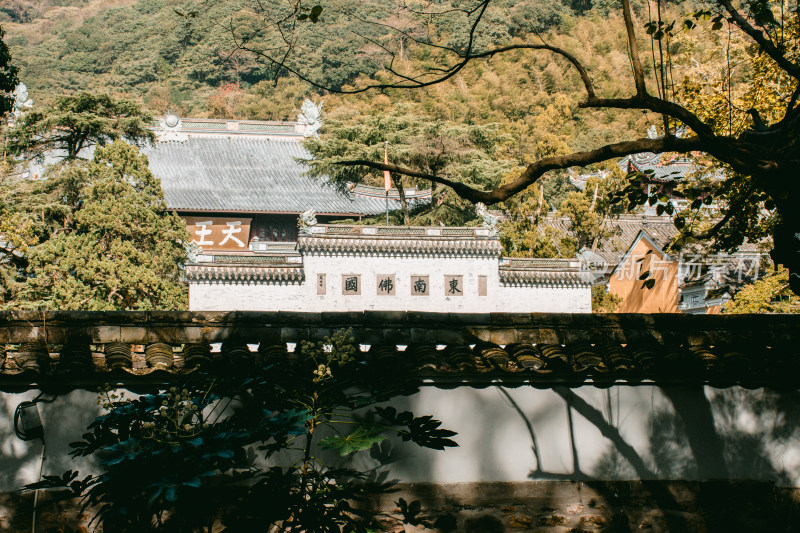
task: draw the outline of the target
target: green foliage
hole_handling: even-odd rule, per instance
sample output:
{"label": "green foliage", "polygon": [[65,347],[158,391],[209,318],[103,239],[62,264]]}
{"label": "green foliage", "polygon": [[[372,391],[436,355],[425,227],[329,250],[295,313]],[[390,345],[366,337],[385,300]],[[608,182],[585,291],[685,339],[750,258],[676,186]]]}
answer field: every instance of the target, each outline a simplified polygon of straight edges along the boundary
{"label": "green foliage", "polygon": [[[539,184],[535,184],[521,193],[502,203],[509,217],[500,225],[500,239],[505,255],[509,257],[532,257],[545,258],[574,257],[576,251],[576,243],[574,239],[553,227],[541,224],[541,218],[549,213],[550,207],[546,199],[545,189]],[[511,182],[518,177],[522,169],[518,168],[504,175],[502,180],[503,184]]]}
{"label": "green foliage", "polygon": [[320,443],[323,448],[337,450],[341,456],[346,456],[354,452],[360,451],[368,449],[374,444],[381,442],[386,439],[383,428],[366,426],[362,426],[353,430],[347,435],[335,435],[321,439]]}
{"label": "green foliage", "polygon": [[349,183],[365,183],[383,186],[383,173],[372,169],[333,165],[338,161],[349,159],[382,160],[384,155],[384,141],[389,141],[390,162],[401,162],[405,166],[430,174],[447,175],[472,184],[496,185],[513,162],[497,158],[505,144],[510,141],[497,124],[465,125],[442,121],[430,121],[427,116],[414,114],[408,106],[396,105],[389,112],[370,116],[360,115],[339,119],[334,118],[326,122],[326,135],[319,139],[309,139],[306,144],[314,159],[308,162],[312,176],[329,176],[330,182],[343,191]]}
{"label": "green foliage", "polygon": [[[187,302],[186,288],[180,281],[188,240],[185,224],[176,214],[167,212],[160,184],[149,170],[147,158],[130,145],[119,141],[108,146],[96,149],[93,160],[86,165],[76,165],[65,168],[46,186],[62,195],[40,228],[45,238],[40,244],[29,249],[27,282],[18,295],[17,305],[44,307],[52,309],[123,310],[184,309]],[[63,221],[61,229],[57,221]]]}
{"label": "green foliage", "polygon": [[[326,177],[333,186],[346,194],[351,183],[365,183],[377,186],[383,186],[383,173],[366,167],[336,165],[338,161],[359,159],[375,161],[384,159],[385,141],[389,141],[389,162],[429,174],[449,176],[463,182],[486,187],[493,187],[499,184],[503,176],[515,163],[507,158],[504,149],[512,139],[497,124],[467,125],[432,119],[413,113],[413,106],[397,105],[387,112],[376,115],[350,115],[329,119],[326,123],[326,134],[318,139],[309,139],[305,144],[313,158],[306,162],[312,178]],[[393,175],[394,187],[414,186],[429,187],[431,183]],[[440,221],[436,215],[435,204],[418,211],[417,216],[428,215],[426,222],[430,224]],[[434,197],[438,197],[442,189],[434,191]]]}
{"label": "green foliage", "polygon": [[153,141],[155,135],[148,129],[153,119],[140,109],[139,105],[132,101],[115,99],[106,94],[97,95],[87,92],[82,92],[72,96],[65,96],[58,99],[54,106],[42,110],[25,113],[17,125],[9,131],[9,147],[12,152],[18,155],[42,159],[47,152],[68,160],[76,159],[82,149],[97,145],[103,146],[109,142],[121,139],[137,144]]}
{"label": "green foliage", "polygon": [[4,118],[6,114],[12,110],[14,102],[13,97],[11,94],[18,84],[18,68],[12,62],[12,57],[7,45],[4,40],[5,31],[0,26],[0,118]]}
{"label": "green foliage", "polygon": [[544,258],[574,257],[577,252],[575,240],[571,237],[553,227],[545,225],[536,226],[530,219],[519,219],[514,221],[506,221],[501,225],[500,240],[503,247],[504,255],[508,257],[521,257]]}
{"label": "green foliage", "polygon": [[247,479],[248,452],[245,447],[253,442],[300,434],[305,420],[303,413],[287,410],[279,412],[253,411],[240,418],[222,416],[220,405],[224,400],[218,393],[223,387],[212,382],[173,387],[164,392],[128,399],[105,388],[98,401],[109,411],[91,424],[81,440],[71,444],[74,457],[97,456],[104,473],[97,476],[87,476],[74,485],[78,472],[68,472],[61,476],[47,476],[37,487],[67,487],[75,494],[83,497],[83,504],[97,509],[94,519],[103,525],[104,529],[123,532],[167,530],[178,521],[185,532],[200,530],[217,518],[220,502],[227,502],[242,491],[233,485],[239,473]]}
{"label": "green foliage", "polygon": [[[792,100],[792,89],[797,81],[757,46],[742,37],[726,41],[725,54],[718,50],[690,69],[682,82],[676,88],[681,102],[720,135],[753,139],[753,134],[782,121]],[[734,171],[728,166],[712,159],[700,160],[707,168],[683,187],[681,191],[690,204],[688,208],[675,215],[675,224],[683,233],[676,243],[676,247],[692,241],[692,234],[712,233],[715,249],[731,251],[746,241],[761,242],[772,236],[777,242],[776,230],[780,221],[793,218],[793,207],[784,201],[793,194],[778,179],[768,184],[751,176]],[[798,15],[796,11],[784,11],[782,4],[768,0],[746,2],[746,8],[752,20],[790,61],[796,63],[800,57],[800,51],[796,44],[798,33]],[[699,27],[718,39],[731,39],[727,36],[729,23],[723,13],[713,7],[689,13],[684,25],[689,31]],[[729,211],[733,214],[724,226],[716,229],[715,222]],[[708,216],[708,205],[718,209],[716,216]],[[781,213],[776,208],[777,203],[784,206]],[[771,138],[769,143],[777,143],[779,138]]]}
{"label": "green foliage", "polygon": [[15,305],[20,291],[25,285],[28,255],[31,248],[45,241],[55,232],[71,226],[74,195],[80,185],[72,178],[83,179],[83,174],[68,166],[64,166],[45,180],[17,180],[9,173],[0,173],[0,233],[4,242],[0,246],[0,308]]}
{"label": "green foliage", "polygon": [[322,14],[323,8],[321,5],[316,5],[310,8],[301,6],[299,8],[300,13],[294,18],[299,21],[309,20],[311,22],[316,24],[319,20],[320,15]]}
{"label": "green foliage", "polygon": [[542,184],[544,189],[543,193],[545,201],[555,210],[559,210],[562,203],[566,199],[570,192],[574,192],[575,188],[570,182],[568,176],[564,173],[554,173],[546,178]]}
{"label": "green foliage", "polygon": [[592,312],[595,313],[613,313],[619,308],[622,298],[608,291],[608,286],[604,284],[592,286],[591,294]]}
{"label": "green foliage", "polygon": [[[349,468],[345,460],[394,434],[428,448],[439,449],[457,445],[449,438],[455,433],[440,428],[440,421],[374,405],[398,394],[415,392],[417,384],[395,369],[354,360],[355,343],[350,331],[340,331],[318,343],[303,342],[296,357],[274,355],[261,366],[250,360],[208,366],[198,371],[203,374],[168,390],[131,399],[103,390],[100,401],[109,412],[95,420],[79,442],[72,443],[74,457],[95,456],[101,460],[102,474],[81,479],[72,470],[61,476],[46,476],[44,481],[25,488],[66,488],[83,499],[83,503],[98,510],[95,519],[107,530],[123,532],[165,531],[208,532],[222,526],[226,532],[365,532],[377,527],[375,512],[365,505],[367,497],[390,487],[365,485],[366,473]],[[319,445],[337,452],[340,458],[325,456]]]}
{"label": "green foliage", "polygon": [[613,169],[608,175],[591,177],[587,181],[584,191],[569,193],[564,201],[560,204],[559,212],[570,219],[570,229],[576,240],[578,250],[587,247],[596,248],[601,242],[614,236],[617,230],[610,221],[613,217],[625,212],[618,202],[612,201],[622,188],[624,181],[618,169]]}
{"label": "green foliage", "polygon": [[732,300],[727,303],[723,310],[723,314],[768,313],[800,313],[800,297],[792,293],[789,289],[789,271],[785,268],[779,268],[764,277],[744,287],[734,295]]}

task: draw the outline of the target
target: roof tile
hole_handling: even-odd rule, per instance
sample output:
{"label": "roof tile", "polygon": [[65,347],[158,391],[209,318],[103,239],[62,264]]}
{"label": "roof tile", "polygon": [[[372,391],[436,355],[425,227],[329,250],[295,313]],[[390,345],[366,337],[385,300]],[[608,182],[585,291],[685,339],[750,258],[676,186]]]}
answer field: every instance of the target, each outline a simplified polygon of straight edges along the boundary
{"label": "roof tile", "polygon": [[[306,168],[297,160],[308,159],[310,155],[298,140],[292,139],[215,135],[189,136],[188,140],[159,142],[142,150],[150,159],[150,169],[160,179],[169,208],[184,211],[256,212],[301,213],[312,208],[319,213],[346,214],[379,214],[385,210],[385,199],[353,195],[345,196],[320,180],[306,176]],[[396,209],[400,203],[390,199],[392,209]]]}

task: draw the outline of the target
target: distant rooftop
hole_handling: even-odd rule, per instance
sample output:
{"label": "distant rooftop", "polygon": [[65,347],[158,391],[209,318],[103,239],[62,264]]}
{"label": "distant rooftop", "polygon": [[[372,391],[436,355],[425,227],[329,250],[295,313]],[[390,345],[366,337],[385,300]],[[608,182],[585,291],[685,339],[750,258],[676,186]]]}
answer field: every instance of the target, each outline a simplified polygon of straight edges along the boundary
{"label": "distant rooftop", "polygon": [[232,136],[265,136],[290,137],[301,139],[309,135],[311,131],[308,125],[297,122],[281,121],[264,121],[221,119],[191,118],[182,118],[169,114],[164,117],[153,122],[152,129],[158,137],[164,140],[173,140],[181,134],[189,134],[193,135],[204,134],[220,134]]}
{"label": "distant rooftop", "polygon": [[317,224],[308,228],[308,234],[299,236],[298,249],[302,252],[315,252],[338,253],[344,252],[434,254],[440,253],[474,255],[500,256],[502,249],[498,239],[490,229],[481,227],[442,227],[333,225]]}
{"label": "distant rooftop", "polygon": [[636,154],[629,155],[620,160],[619,165],[623,172],[639,172],[647,175],[649,180],[662,182],[679,181],[698,169],[696,163],[692,160],[683,155],[671,154],[669,155],[660,153],[644,152]]}
{"label": "distant rooftop", "polygon": [[[626,214],[610,219],[609,226],[616,232],[610,237],[602,240],[593,254],[589,251],[590,257],[584,254],[584,259],[591,263],[612,266],[616,266],[622,258],[640,231],[644,228],[660,248],[664,248],[672,239],[678,233],[670,216],[649,216],[637,214]],[[542,224],[552,227],[568,235],[572,234],[571,223],[570,219],[566,217],[549,216],[542,219]]]}
{"label": "distant rooftop", "polygon": [[[300,142],[314,130],[298,122],[252,121],[184,118],[169,114],[152,127],[159,141],[143,150],[150,160],[150,168],[161,181],[167,203],[170,208],[185,212],[298,213],[313,209],[319,214],[350,216],[381,214],[386,209],[384,188],[356,185],[345,195],[337,191],[322,180],[308,177],[301,161],[311,157]],[[407,199],[412,203],[430,199],[431,190],[405,189]],[[394,188],[389,195],[391,209],[399,209],[399,194]]]}

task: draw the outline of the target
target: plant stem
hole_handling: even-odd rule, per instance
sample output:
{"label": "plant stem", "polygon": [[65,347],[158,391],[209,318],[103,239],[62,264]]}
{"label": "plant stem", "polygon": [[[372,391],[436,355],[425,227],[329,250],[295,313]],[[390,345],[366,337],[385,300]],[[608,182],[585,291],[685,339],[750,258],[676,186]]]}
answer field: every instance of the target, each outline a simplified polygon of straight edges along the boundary
{"label": "plant stem", "polygon": [[[308,484],[307,480],[309,467],[311,462],[311,448],[313,440],[313,435],[318,422],[319,415],[317,411],[317,405],[318,393],[316,390],[312,396],[311,409],[311,418],[309,424],[309,428],[306,434],[306,440],[303,459],[303,466],[301,472],[301,499],[305,501],[308,497]],[[292,520],[296,523],[298,521]]]}

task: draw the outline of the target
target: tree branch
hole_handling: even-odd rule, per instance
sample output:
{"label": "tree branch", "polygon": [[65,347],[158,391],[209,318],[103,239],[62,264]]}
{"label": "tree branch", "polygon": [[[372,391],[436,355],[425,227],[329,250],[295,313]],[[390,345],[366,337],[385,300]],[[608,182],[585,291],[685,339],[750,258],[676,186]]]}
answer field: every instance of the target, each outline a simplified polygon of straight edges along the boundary
{"label": "tree branch", "polygon": [[698,117],[687,109],[675,103],[671,102],[646,94],[641,96],[637,95],[629,98],[606,99],[602,98],[587,99],[587,101],[579,104],[580,108],[605,108],[638,109],[648,110],[669,116],[679,120],[691,128],[699,137],[714,137],[714,131]]}
{"label": "tree branch", "polygon": [[477,59],[491,57],[497,54],[508,51],[522,49],[545,50],[552,52],[565,58],[573,65],[578,72],[584,85],[587,95],[587,99],[591,100],[595,99],[595,93],[593,85],[586,69],[575,56],[560,48],[545,44],[529,44],[522,43],[518,44],[513,44],[497,48],[487,51],[462,57],[466,61]]}
{"label": "tree branch", "polygon": [[679,152],[684,153],[703,149],[707,143],[700,137],[681,139],[673,137],[666,137],[661,139],[651,139],[647,138],[611,144],[593,150],[545,158],[530,164],[516,180],[491,191],[480,190],[448,178],[390,164],[365,160],[351,160],[339,161],[331,164],[346,166],[362,166],[379,170],[387,170],[391,172],[432,181],[450,187],[461,197],[475,203],[480,202],[489,205],[504,201],[530,186],[547,172],[577,166],[584,166],[614,158],[641,152]]}
{"label": "tree branch", "polygon": [[783,118],[781,122],[783,122],[787,120],[794,109],[795,105],[800,94],[800,81],[797,85],[791,95],[789,103],[787,104],[787,108]]}
{"label": "tree branch", "polygon": [[769,40],[764,36],[763,32],[754,27],[732,4],[731,0],[717,0],[721,4],[729,14],[732,22],[749,36],[758,44],[762,51],[775,61],[783,70],[796,79],[800,80],[800,67],[788,60],[778,48]]}
{"label": "tree branch", "polygon": [[723,218],[718,221],[710,228],[702,232],[696,233],[691,229],[680,232],[685,236],[691,237],[699,240],[708,239],[716,236],[719,232],[729,221],[735,214],[739,213],[742,207],[749,201],[751,196],[755,189],[755,178],[751,183],[746,192],[738,198],[736,202],[729,207]]}
{"label": "tree branch", "polygon": [[623,15],[625,22],[627,38],[629,44],[635,84],[637,95],[641,97],[646,95],[647,93],[642,65],[639,56],[638,45],[636,39],[633,23],[633,19],[629,0],[622,0],[623,11]]}

